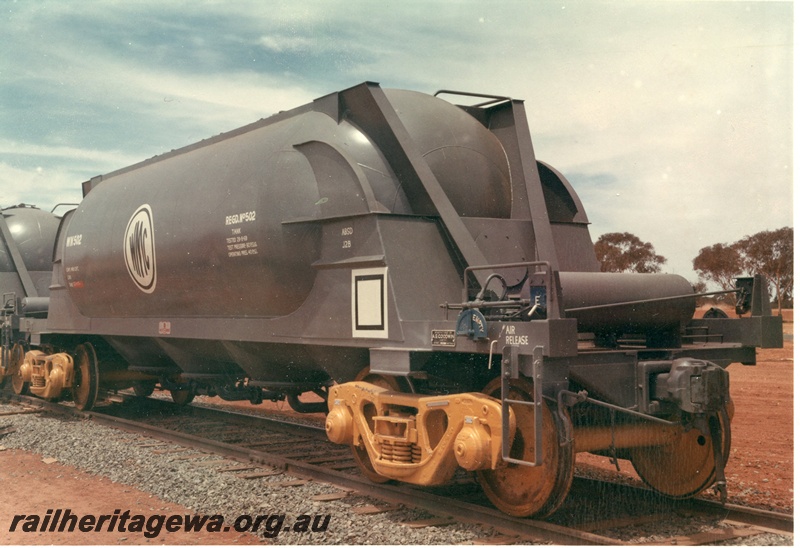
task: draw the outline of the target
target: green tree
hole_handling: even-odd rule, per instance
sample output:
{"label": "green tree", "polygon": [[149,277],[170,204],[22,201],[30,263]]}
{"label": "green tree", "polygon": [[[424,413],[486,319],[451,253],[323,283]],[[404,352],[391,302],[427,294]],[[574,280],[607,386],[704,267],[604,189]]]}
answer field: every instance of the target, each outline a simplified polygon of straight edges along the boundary
{"label": "green tree", "polygon": [[791,302],[793,298],[793,250],[794,246],[793,227],[784,227],[776,230],[760,232],[751,236],[747,236],[734,244],[738,248],[743,260],[743,268],[752,275],[758,273],[764,275],[775,290],[775,296],[779,311],[781,310],[785,301]]}
{"label": "green tree", "polygon": [[636,236],[627,232],[622,233],[609,233],[601,235],[594,245],[595,253],[600,263],[602,272],[620,272],[653,273],[659,272],[666,260],[663,256],[656,254],[653,245],[648,242],[643,242]]}
{"label": "green tree", "polygon": [[733,289],[736,276],[761,274],[768,280],[780,311],[785,304],[791,305],[793,298],[793,230],[790,226],[772,231],[763,231],[751,236],[747,236],[732,244],[716,244],[702,248],[693,261],[693,267],[698,273],[700,279],[715,283],[723,289]]}
{"label": "green tree", "polygon": [[[719,243],[702,248],[699,253],[693,260],[693,269],[698,272],[700,280],[712,282],[724,290],[735,289],[735,278],[742,274],[742,259],[739,248],[735,245],[730,245]],[[733,300],[727,296],[725,300]]]}

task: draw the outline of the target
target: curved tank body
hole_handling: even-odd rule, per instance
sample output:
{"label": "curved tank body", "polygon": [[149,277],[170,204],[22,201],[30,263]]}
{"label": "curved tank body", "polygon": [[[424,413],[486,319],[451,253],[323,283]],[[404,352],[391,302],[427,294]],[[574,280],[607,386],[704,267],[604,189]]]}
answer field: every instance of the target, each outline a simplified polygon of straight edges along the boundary
{"label": "curved tank body", "polygon": [[[248,377],[252,382],[276,386],[353,378],[359,371],[393,354],[380,348],[431,348],[432,332],[451,327],[442,311],[443,303],[461,302],[464,266],[539,261],[562,264],[561,275],[567,317],[577,317],[579,330],[593,330],[603,336],[639,326],[648,331],[673,331],[688,311],[683,301],[660,307],[641,305],[569,313],[569,309],[630,300],[661,298],[691,293],[678,277],[642,277],[599,274],[587,228],[588,220],[579,199],[561,174],[539,162],[535,185],[529,181],[537,159],[525,153],[513,104],[505,99],[496,112],[462,108],[433,96],[409,91],[385,90],[366,84],[84,183],[85,200],[65,221],[60,249],[61,293],[82,321],[55,326],[102,335],[133,367],[181,370],[188,376]],[[501,270],[509,287],[523,283],[525,268]]]}
{"label": "curved tank body", "polygon": [[[132,387],[139,396],[159,387],[170,391],[176,403],[187,404],[197,393],[253,402],[285,399],[297,412],[327,412],[326,429],[332,441],[353,445],[358,467],[372,480],[391,479],[424,485],[442,485],[460,467],[475,473],[489,500],[509,515],[545,517],[561,506],[571,485],[576,452],[614,453],[631,461],[644,482],[672,498],[689,498],[713,485],[724,494],[725,447],[730,435],[728,363],[755,364],[756,347],[781,346],[781,318],[771,316],[767,286],[760,275],[741,282],[738,296],[749,317],[692,319],[695,298],[689,282],[676,275],[601,273],[583,207],[564,175],[536,159],[522,102],[512,98],[446,91],[440,93],[478,98],[458,107],[436,96],[392,90],[367,82],[250,125],[85,182],[83,203],[60,220],[29,207],[3,211],[1,227],[7,244],[0,269],[29,296],[49,288],[46,315],[17,318],[5,312],[0,369],[18,393],[35,386],[43,397],[63,396],[68,388],[78,408],[89,409],[105,391]],[[44,289],[12,269],[25,261],[25,271],[48,271],[52,255],[52,277]],[[310,390],[326,401],[301,401],[299,395]],[[502,446],[513,439],[509,460]]]}
{"label": "curved tank body", "polygon": [[[74,274],[69,294],[82,314],[89,317],[229,316],[234,317],[273,317],[289,315],[305,301],[314,283],[315,271],[311,264],[319,258],[320,234],[316,226],[285,224],[289,221],[356,215],[371,211],[398,214],[414,214],[401,184],[382,152],[359,129],[346,120],[338,121],[325,114],[311,111],[294,114],[274,123],[255,124],[230,135],[109,176],[88,194],[70,221],[64,260]],[[458,108],[422,93],[386,91],[412,135],[418,135],[424,155],[463,215],[482,217],[509,217],[509,178],[503,151],[490,132]],[[442,121],[435,135],[426,132],[423,123],[433,118]],[[462,186],[471,181],[476,192]],[[374,196],[358,195],[363,188]]]}
{"label": "curved tank body", "polygon": [[[314,347],[315,340],[348,339],[344,346],[353,346],[348,296],[345,310],[332,311],[316,334],[312,324],[320,315],[318,303],[339,291],[332,281],[317,282],[325,255],[321,249],[328,223],[372,215],[410,216],[433,215],[428,204],[406,189],[402,166],[398,166],[391,144],[379,143],[347,116],[331,112],[330,101],[325,99],[95,179],[65,228],[63,251],[64,286],[77,311],[103,332],[168,334],[145,342],[120,335],[108,339],[131,363],[168,367],[173,363],[192,375],[236,374],[242,366],[250,377],[285,382],[319,378],[327,370],[345,378],[370,363],[365,349]],[[413,91],[386,90],[384,95],[460,217],[509,218],[511,208],[510,176],[504,148],[492,133],[467,112],[445,101]],[[238,329],[237,321],[276,320],[254,335],[251,327]],[[293,342],[267,348],[262,340],[287,334],[290,324]],[[194,321],[187,339],[176,340],[177,328],[188,320]],[[114,320],[141,320],[134,329],[112,326]],[[446,247],[439,254],[453,268]],[[450,296],[458,296],[457,277]],[[350,289],[349,271],[343,289]]]}
{"label": "curved tank body", "polygon": [[[2,209],[3,222],[8,232],[2,230],[2,245],[0,245],[0,287],[3,293],[14,293],[17,297],[44,298],[48,296],[52,272],[53,251],[60,220],[53,214],[34,207],[21,205]],[[17,263],[19,259],[25,267],[21,269]],[[8,235],[12,239],[11,246],[7,240]]]}

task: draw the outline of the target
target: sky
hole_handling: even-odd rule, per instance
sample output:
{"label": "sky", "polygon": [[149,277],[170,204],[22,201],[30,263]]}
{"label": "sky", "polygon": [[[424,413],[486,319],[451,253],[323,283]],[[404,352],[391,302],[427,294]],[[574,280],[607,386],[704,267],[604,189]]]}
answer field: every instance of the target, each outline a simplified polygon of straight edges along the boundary
{"label": "sky", "polygon": [[644,0],[432,1],[381,2],[373,0],[208,1],[147,0],[0,0],[0,206],[28,203],[47,209],[81,200],[80,184],[87,179],[198,141],[366,81],[429,93],[445,88],[524,99],[536,157],[559,170],[571,182],[588,213],[592,240],[607,232],[632,232],[668,259],[663,271],[697,280],[691,261],[702,247],[793,224],[793,3],[785,2]]}

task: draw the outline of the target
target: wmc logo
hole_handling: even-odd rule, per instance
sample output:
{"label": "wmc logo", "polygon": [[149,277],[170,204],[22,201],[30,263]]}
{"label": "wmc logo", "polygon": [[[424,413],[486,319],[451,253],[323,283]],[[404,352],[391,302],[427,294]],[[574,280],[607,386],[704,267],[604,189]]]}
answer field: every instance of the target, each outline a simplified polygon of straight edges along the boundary
{"label": "wmc logo", "polygon": [[150,206],[146,204],[140,207],[131,217],[126,228],[124,239],[124,250],[126,266],[132,279],[140,289],[146,293],[153,293],[156,283],[156,264],[155,247],[153,233],[153,218]]}

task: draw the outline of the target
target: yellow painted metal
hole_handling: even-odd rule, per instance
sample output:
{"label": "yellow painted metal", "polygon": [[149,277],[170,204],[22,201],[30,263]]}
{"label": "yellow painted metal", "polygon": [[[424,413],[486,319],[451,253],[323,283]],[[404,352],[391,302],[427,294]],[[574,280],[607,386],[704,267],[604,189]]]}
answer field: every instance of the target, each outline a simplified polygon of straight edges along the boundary
{"label": "yellow painted metal", "polygon": [[353,426],[352,413],[347,406],[341,405],[335,405],[329,412],[326,418],[326,422],[325,426],[328,437],[333,443],[340,444],[347,444],[351,442],[353,437]]}
{"label": "yellow painted metal", "polygon": [[482,469],[491,468],[492,448],[491,432],[483,423],[472,421],[470,416],[465,423],[456,438],[454,450],[458,464],[467,470],[472,471]]}
{"label": "yellow painted metal", "polygon": [[72,357],[68,354],[62,353],[47,355],[40,351],[33,350],[26,353],[19,370],[19,374],[23,382],[28,383],[30,392],[35,395],[46,399],[59,398],[64,390],[72,387],[74,376],[74,365]]}
{"label": "yellow painted metal", "polygon": [[16,373],[24,358],[25,351],[23,347],[20,343],[15,343],[7,356],[7,363],[0,363],[0,385],[2,385],[3,377],[14,375]]}
{"label": "yellow painted metal", "polygon": [[[532,466],[515,463],[493,470],[480,470],[475,474],[487,497],[498,509],[513,516],[524,517],[535,515],[542,517],[552,514],[562,503],[570,489],[574,474],[575,452],[568,433],[571,422],[568,416],[563,417],[558,414],[555,406],[545,401],[542,407],[541,437],[542,443],[542,465]],[[521,403],[510,403],[511,408],[515,412],[516,424],[509,454],[513,460],[533,462],[537,435],[536,428],[535,410],[532,406]],[[532,402],[533,385],[528,379],[511,379],[508,389],[509,398],[518,402]],[[502,387],[501,378],[497,377],[485,387],[484,392],[490,395],[500,395]]]}
{"label": "yellow painted metal", "polygon": [[[331,387],[328,403],[330,411],[326,420],[326,430],[332,442],[357,446],[365,451],[376,473],[383,477],[420,485],[437,485],[447,482],[460,465],[470,470],[493,469],[502,465],[501,449],[502,424],[501,403],[494,398],[480,393],[466,393],[437,396],[422,396],[392,391],[364,382],[351,382]],[[510,432],[516,429],[513,412],[510,418]]]}
{"label": "yellow painted metal", "polygon": [[[376,483],[385,483],[390,479],[378,474],[373,467],[368,453],[363,444],[359,445],[351,445],[351,450],[356,463],[362,474],[367,478]],[[365,367],[356,377],[353,381],[363,381],[391,391],[400,392],[413,392],[413,390],[407,390],[402,387],[397,377],[388,376],[370,373],[370,367]],[[351,434],[352,430],[348,428],[347,432]],[[410,387],[406,382],[405,386]]]}
{"label": "yellow painted metal", "polygon": [[[648,447],[631,448],[630,459],[635,469],[644,482],[657,491],[665,495],[676,498],[688,498],[706,489],[714,483],[716,476],[716,466],[712,438],[696,428],[680,429],[678,434],[669,443],[656,448]],[[721,429],[723,468],[728,459],[730,450],[730,417],[720,412],[717,417]],[[729,413],[733,412],[732,401],[727,406]]]}
{"label": "yellow painted metal", "polygon": [[28,383],[23,381],[20,371],[24,359],[25,353],[24,349],[19,344],[15,344],[12,350],[12,358],[11,365],[8,371],[10,375],[12,388],[16,394],[28,394]]}
{"label": "yellow painted metal", "polygon": [[591,427],[575,428],[573,433],[576,452],[589,452],[607,449],[612,446],[616,448],[651,447],[667,445],[675,441],[683,432],[682,426],[655,425],[648,423],[638,424],[622,425],[611,428],[606,426],[600,427]]}

